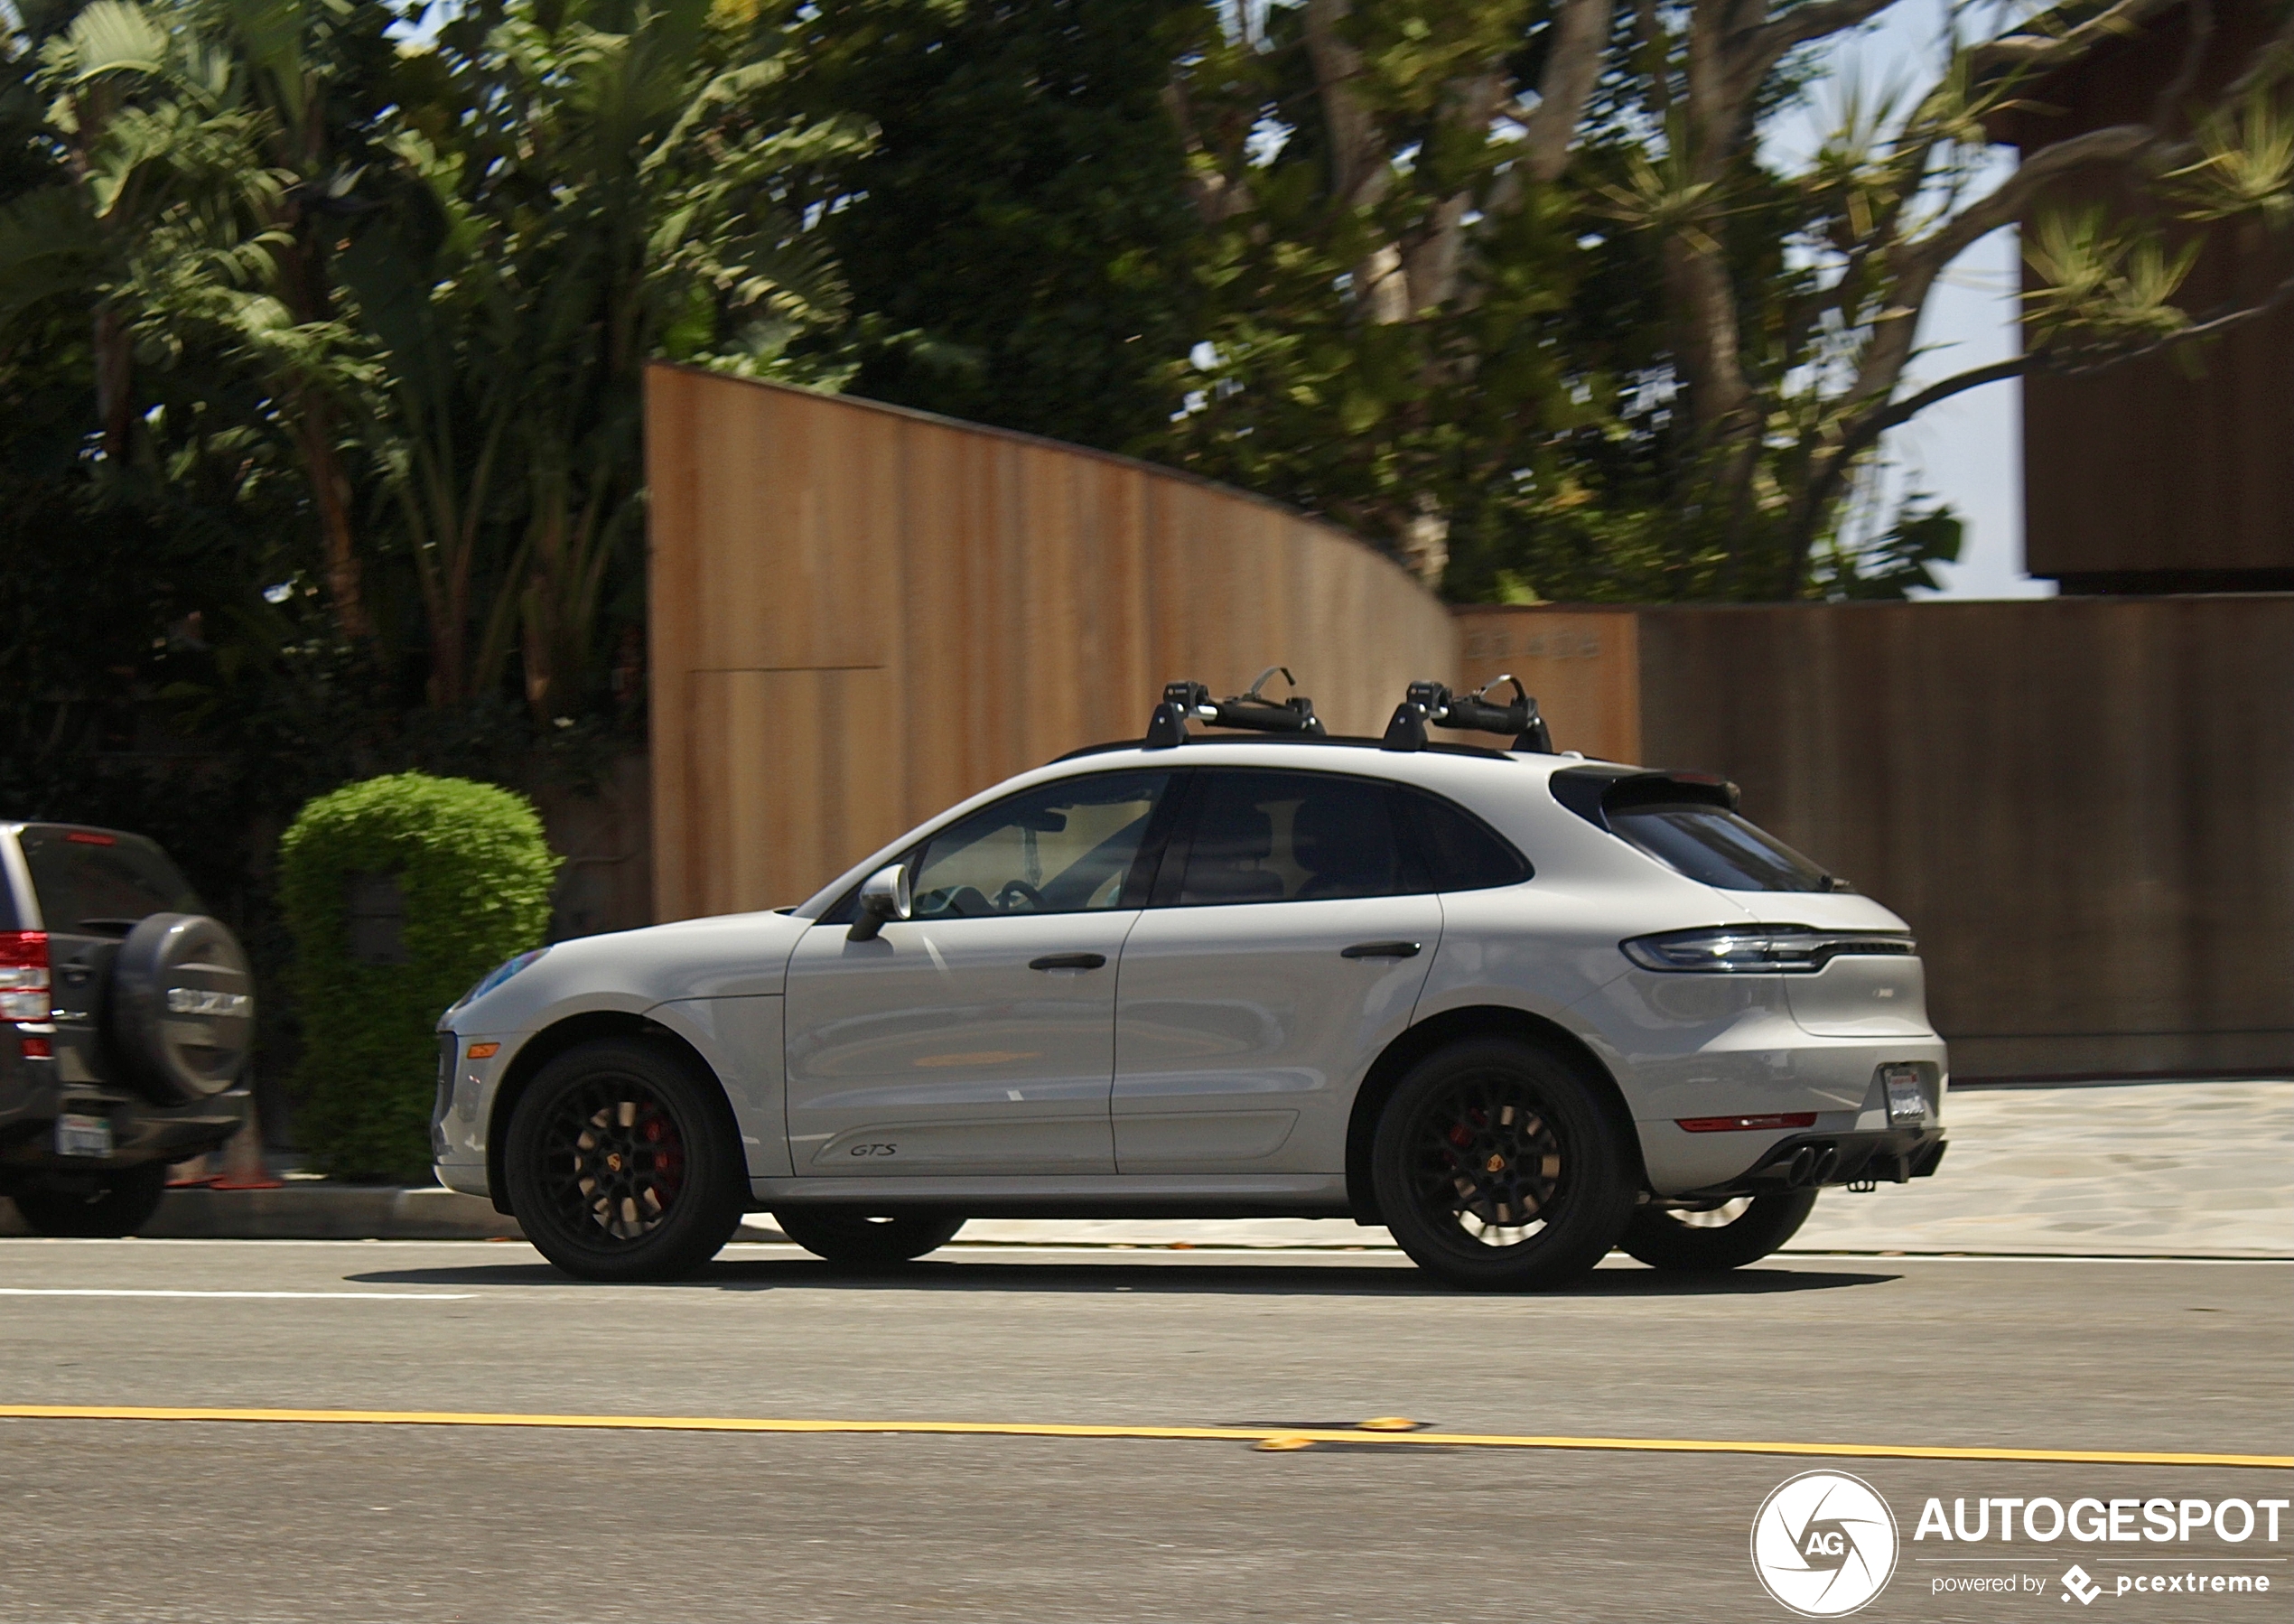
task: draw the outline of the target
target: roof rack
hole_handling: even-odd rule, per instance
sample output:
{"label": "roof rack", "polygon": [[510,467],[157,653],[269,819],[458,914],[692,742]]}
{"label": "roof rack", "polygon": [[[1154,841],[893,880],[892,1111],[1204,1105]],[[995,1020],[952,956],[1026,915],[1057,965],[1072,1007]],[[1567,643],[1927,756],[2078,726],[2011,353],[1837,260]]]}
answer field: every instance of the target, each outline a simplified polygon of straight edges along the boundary
{"label": "roof rack", "polygon": [[[1380,746],[1390,751],[1414,751],[1428,748],[1427,725],[1515,735],[1511,750],[1546,754],[1554,753],[1550,731],[1538,711],[1536,702],[1511,673],[1496,677],[1470,695],[1456,695],[1446,685],[1427,681],[1411,683],[1387,727]],[[1490,702],[1486,695],[1501,684],[1512,684],[1514,699],[1504,706]]]}
{"label": "roof rack", "polygon": [[1326,737],[1326,729],[1314,714],[1311,699],[1296,694],[1279,702],[1262,695],[1264,684],[1278,671],[1295,690],[1296,682],[1288,668],[1273,665],[1261,673],[1245,693],[1213,702],[1205,685],[1189,681],[1167,683],[1161,704],[1155,709],[1141,748],[1151,749],[1173,748],[1188,741],[1189,719],[1221,727],[1270,733]]}

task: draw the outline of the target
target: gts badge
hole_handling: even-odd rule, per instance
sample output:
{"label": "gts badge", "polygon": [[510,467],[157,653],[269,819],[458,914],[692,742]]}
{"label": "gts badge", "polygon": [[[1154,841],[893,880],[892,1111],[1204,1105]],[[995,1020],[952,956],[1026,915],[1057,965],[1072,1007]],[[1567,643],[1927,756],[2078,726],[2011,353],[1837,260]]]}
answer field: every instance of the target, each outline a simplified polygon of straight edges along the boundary
{"label": "gts badge", "polygon": [[868,1143],[853,1145],[848,1153],[854,1157],[888,1157],[897,1155],[897,1144],[889,1143]]}

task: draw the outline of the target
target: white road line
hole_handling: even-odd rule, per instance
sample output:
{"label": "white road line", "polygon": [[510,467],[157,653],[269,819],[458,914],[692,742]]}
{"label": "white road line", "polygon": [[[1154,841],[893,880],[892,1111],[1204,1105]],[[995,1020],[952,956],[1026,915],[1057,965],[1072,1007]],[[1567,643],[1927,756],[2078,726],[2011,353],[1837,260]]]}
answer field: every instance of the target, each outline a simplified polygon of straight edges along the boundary
{"label": "white road line", "polygon": [[199,1299],[456,1301],[472,1299],[479,1293],[442,1293],[391,1292],[317,1292],[174,1289],[52,1288],[0,1288],[0,1297],[68,1297]]}

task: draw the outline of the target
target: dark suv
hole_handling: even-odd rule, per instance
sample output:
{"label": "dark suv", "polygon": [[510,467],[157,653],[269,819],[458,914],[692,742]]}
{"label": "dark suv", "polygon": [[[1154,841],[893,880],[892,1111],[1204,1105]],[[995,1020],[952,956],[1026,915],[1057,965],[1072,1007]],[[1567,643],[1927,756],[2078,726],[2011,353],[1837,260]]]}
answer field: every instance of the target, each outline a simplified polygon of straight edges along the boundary
{"label": "dark suv", "polygon": [[210,917],[173,863],[155,843],[132,834],[68,825],[0,823],[0,1196],[12,1197],[29,1226],[44,1236],[116,1236],[132,1233],[150,1218],[164,1190],[168,1165],[217,1149],[240,1127],[244,1096],[238,1092],[254,1033],[253,985],[244,953],[228,928]]}

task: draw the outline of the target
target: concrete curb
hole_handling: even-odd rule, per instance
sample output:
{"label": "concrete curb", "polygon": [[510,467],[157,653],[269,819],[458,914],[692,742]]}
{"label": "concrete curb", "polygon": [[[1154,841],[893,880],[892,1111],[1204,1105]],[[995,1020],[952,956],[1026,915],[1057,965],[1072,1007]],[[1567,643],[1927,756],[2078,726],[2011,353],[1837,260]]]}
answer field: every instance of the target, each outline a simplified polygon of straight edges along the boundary
{"label": "concrete curb", "polygon": [[[442,1189],[336,1185],[303,1181],[269,1190],[180,1189],[168,1190],[152,1221],[137,1231],[142,1236],[158,1238],[267,1239],[452,1239],[523,1238],[518,1221],[495,1211],[490,1201]],[[0,1237],[30,1234],[12,1204],[0,1199]]]}

